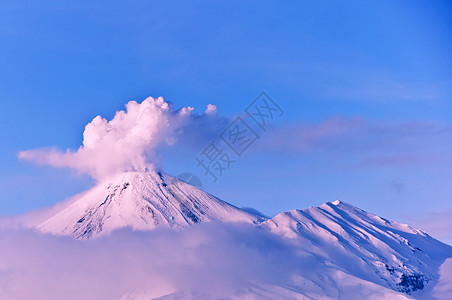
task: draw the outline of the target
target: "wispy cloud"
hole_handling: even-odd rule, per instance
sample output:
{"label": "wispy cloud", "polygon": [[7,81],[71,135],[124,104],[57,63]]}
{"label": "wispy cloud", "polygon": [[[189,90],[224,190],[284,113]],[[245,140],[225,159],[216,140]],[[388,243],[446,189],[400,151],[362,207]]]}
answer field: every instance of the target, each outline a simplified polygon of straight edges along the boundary
{"label": "wispy cloud", "polygon": [[377,166],[390,166],[425,163],[440,163],[449,158],[452,147],[452,125],[438,123],[416,122],[400,122],[382,121],[359,118],[348,118],[336,116],[317,123],[300,123],[275,127],[261,143],[261,150],[272,150],[299,155],[309,152],[330,153],[345,157],[352,155],[361,161],[360,165],[365,166],[373,165]]}
{"label": "wispy cloud", "polygon": [[451,84],[435,83],[430,84],[423,82],[404,82],[386,78],[381,78],[367,81],[344,90],[339,91],[340,87],[337,92],[346,97],[352,99],[383,102],[398,101],[436,101],[445,99],[452,89]]}

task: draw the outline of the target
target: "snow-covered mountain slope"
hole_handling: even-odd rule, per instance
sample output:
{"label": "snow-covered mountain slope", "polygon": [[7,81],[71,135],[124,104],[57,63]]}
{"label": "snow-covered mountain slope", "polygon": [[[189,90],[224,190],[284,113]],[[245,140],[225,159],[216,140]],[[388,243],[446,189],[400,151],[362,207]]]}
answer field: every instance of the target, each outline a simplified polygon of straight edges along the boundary
{"label": "snow-covered mountain slope", "polygon": [[192,224],[214,220],[229,222],[256,222],[262,218],[244,211],[213,196],[174,177],[158,172],[151,171],[147,172],[129,172],[120,174],[113,178],[99,184],[76,199],[71,199],[71,204],[56,212],[36,227],[43,232],[55,234],[69,235],[80,239],[93,237],[98,235],[105,234],[124,227],[131,227],[137,230],[151,230],[158,226],[164,226],[172,228],[182,228]]}
{"label": "snow-covered mountain slope", "polygon": [[[420,295],[429,293],[438,279],[438,269],[447,257],[452,257],[452,247],[430,237],[427,233],[404,224],[393,222],[364,211],[347,203],[336,201],[332,203],[328,202],[318,207],[313,207],[302,210],[294,210],[282,213],[269,220],[263,222],[260,226],[267,228],[273,232],[290,238],[297,244],[306,262],[310,261],[319,267],[323,265],[323,270],[329,269],[339,271],[378,285],[408,294]],[[328,279],[319,277],[317,273],[301,272],[300,276],[306,280],[318,283]],[[336,280],[331,280],[331,286],[335,285]],[[323,272],[323,276],[329,272]]]}

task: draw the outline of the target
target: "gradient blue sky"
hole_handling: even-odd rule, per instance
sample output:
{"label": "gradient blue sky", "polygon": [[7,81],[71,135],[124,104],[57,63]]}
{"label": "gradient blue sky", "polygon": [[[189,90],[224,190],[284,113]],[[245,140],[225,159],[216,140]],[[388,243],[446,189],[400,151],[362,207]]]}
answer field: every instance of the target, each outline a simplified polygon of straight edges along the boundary
{"label": "gradient blue sky", "polygon": [[193,172],[199,175],[207,191],[237,205],[254,207],[269,215],[293,208],[302,208],[340,199],[386,217],[423,226],[440,213],[452,216],[452,54],[452,4],[447,1],[306,1],[299,2],[261,1],[246,2],[216,1],[175,2],[169,1],[57,1],[1,1],[0,6],[0,97],[2,109],[0,139],[0,215],[18,213],[52,204],[90,186],[91,180],[68,171],[35,166],[17,160],[17,151],[52,146],[75,149],[81,146],[83,127],[98,114],[109,119],[130,100],[140,101],[149,96],[163,96],[177,107],[191,105],[200,112],[210,103],[217,105],[221,115],[231,117],[241,112],[263,89],[286,111],[273,132],[263,137],[215,184],[201,174],[193,159],[196,152],[170,156],[162,162],[168,173]]}

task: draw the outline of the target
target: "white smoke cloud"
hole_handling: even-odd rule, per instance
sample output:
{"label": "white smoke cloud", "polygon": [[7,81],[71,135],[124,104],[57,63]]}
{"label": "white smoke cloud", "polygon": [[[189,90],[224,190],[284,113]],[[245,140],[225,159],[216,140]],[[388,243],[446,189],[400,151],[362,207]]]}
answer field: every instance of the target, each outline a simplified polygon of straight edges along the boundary
{"label": "white smoke cloud", "polygon": [[166,102],[162,97],[156,98],[149,97],[141,103],[131,101],[126,104],[126,110],[117,112],[113,119],[109,121],[100,116],[95,117],[85,128],[83,135],[83,145],[76,151],[68,150],[64,152],[57,149],[38,149],[19,152],[18,158],[45,165],[61,168],[65,167],[74,169],[81,173],[86,173],[98,180],[121,171],[142,171],[153,166],[148,162],[155,154],[156,148],[166,145],[174,145],[180,135],[186,131],[190,132],[189,127],[198,128],[210,128],[210,126],[203,126],[198,123],[215,121],[217,108],[209,104],[204,114],[200,116],[193,114],[193,107],[185,107],[175,110],[170,103]]}

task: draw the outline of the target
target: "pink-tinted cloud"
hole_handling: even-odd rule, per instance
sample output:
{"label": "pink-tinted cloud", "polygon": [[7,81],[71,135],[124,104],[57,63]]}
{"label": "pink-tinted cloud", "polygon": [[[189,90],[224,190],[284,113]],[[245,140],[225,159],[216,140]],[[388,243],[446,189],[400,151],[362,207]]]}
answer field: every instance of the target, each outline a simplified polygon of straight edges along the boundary
{"label": "pink-tinted cloud", "polygon": [[336,116],[317,123],[300,123],[275,127],[263,140],[260,145],[262,150],[272,150],[297,155],[309,152],[328,153],[341,157],[348,157],[352,155],[361,161],[360,165],[373,165],[388,166],[424,163],[441,162],[449,156],[452,148],[452,126],[445,124],[421,122],[400,122],[380,121],[357,118],[348,118]]}

